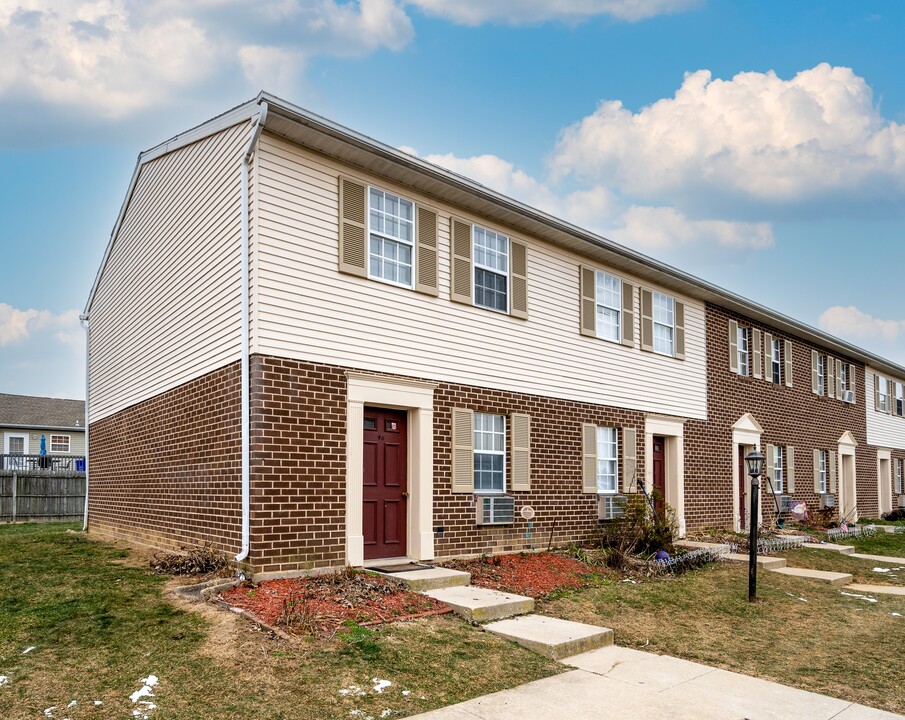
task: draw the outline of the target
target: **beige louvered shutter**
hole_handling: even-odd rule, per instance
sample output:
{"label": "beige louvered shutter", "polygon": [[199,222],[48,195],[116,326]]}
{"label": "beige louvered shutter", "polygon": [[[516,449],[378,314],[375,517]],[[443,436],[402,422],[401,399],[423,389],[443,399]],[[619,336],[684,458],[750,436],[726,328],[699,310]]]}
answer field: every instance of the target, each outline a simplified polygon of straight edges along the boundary
{"label": "beige louvered shutter", "polygon": [[597,450],[596,425],[592,424],[582,424],[582,487],[584,493],[588,493],[597,494],[598,490],[597,483]]}
{"label": "beige louvered shutter", "polygon": [[511,479],[510,490],[515,491],[527,491],[531,489],[531,432],[530,428],[531,422],[530,415],[512,413],[511,418],[511,432],[512,450]]}
{"label": "beige louvered shutter", "polygon": [[792,344],[790,340],[785,340],[784,345],[785,385],[788,387],[793,387],[793,365]]}
{"label": "beige louvered shutter", "polygon": [[752,327],[751,334],[750,343],[749,347],[753,349],[751,357],[752,374],[754,378],[758,379],[762,378],[762,364],[761,331]]}
{"label": "beige louvered shutter", "polygon": [[474,415],[472,409],[452,408],[452,493],[471,493],[474,489]]}
{"label": "beige louvered shutter", "polygon": [[834,495],[837,491],[836,486],[837,485],[836,480],[836,452],[831,451],[828,452],[829,468],[829,493]]}
{"label": "beige louvered shutter", "polygon": [[622,493],[629,493],[636,489],[637,480],[636,476],[637,460],[637,432],[635,428],[626,427],[622,429],[622,448],[623,452],[622,473]]}
{"label": "beige louvered shutter", "polygon": [[738,323],[734,320],[729,320],[729,363],[730,371],[737,374],[739,373],[738,352]]}
{"label": "beige louvered shutter", "polygon": [[340,272],[367,277],[366,229],[366,188],[364,184],[347,177],[339,176],[339,260],[338,267]]}
{"label": "beige louvered shutter", "polygon": [[510,239],[511,296],[510,314],[515,318],[528,319],[528,293],[527,270],[527,247],[524,243]]}
{"label": "beige louvered shutter", "polygon": [[819,384],[818,361],[818,354],[815,350],[811,350],[811,369],[812,389],[812,393],[819,394]]}
{"label": "beige louvered shutter", "polygon": [[650,352],[653,352],[653,326],[652,291],[641,287],[640,293],[641,297],[641,350]]}
{"label": "beige louvered shutter", "polygon": [[473,266],[472,261],[472,235],[471,224],[454,217],[450,219],[451,245],[451,293],[450,297],[452,301],[468,304],[473,304],[472,287]]}
{"label": "beige louvered shutter", "polygon": [[835,376],[835,360],[830,356],[826,356],[826,393],[828,397],[834,398],[836,397]]}
{"label": "beige louvered shutter", "polygon": [[622,344],[630,347],[634,347],[634,285],[628,282],[622,281],[622,315],[621,319],[622,339]]}
{"label": "beige louvered shutter", "polygon": [[[895,413],[893,411],[894,407],[894,382],[891,378],[887,378],[887,413],[891,415]],[[854,374],[854,367],[850,365],[849,374],[852,378]]]}
{"label": "beige louvered shutter", "polygon": [[813,490],[815,494],[820,494],[820,461],[821,457],[820,455],[821,451],[819,450],[813,450]]}
{"label": "beige louvered shutter", "polygon": [[593,268],[583,265],[579,267],[580,297],[580,331],[582,335],[596,337],[596,272]]}
{"label": "beige louvered shutter", "polygon": [[770,480],[775,480],[774,475],[774,446],[769,443],[766,447],[766,475],[772,479]]}
{"label": "beige louvered shutter", "polygon": [[787,446],[785,451],[786,457],[786,469],[785,476],[786,484],[783,491],[787,494],[794,494],[795,490],[795,454],[793,446]]}
{"label": "beige louvered shutter", "polygon": [[843,364],[842,361],[837,359],[836,362],[836,393],[835,397],[841,399],[843,391],[842,382],[842,368]]}
{"label": "beige louvered shutter", "polygon": [[675,357],[680,360],[685,360],[685,303],[676,300],[674,305],[675,309]]}
{"label": "beige louvered shutter", "polygon": [[416,253],[416,274],[415,291],[437,297],[439,293],[438,278],[438,217],[436,211],[418,204],[416,211],[417,228],[416,233],[417,242]]}
{"label": "beige louvered shutter", "polygon": [[880,376],[874,373],[874,410],[878,412],[881,410],[880,395]]}
{"label": "beige louvered shutter", "polygon": [[769,333],[764,333],[764,379],[773,383],[772,364],[773,335]]}

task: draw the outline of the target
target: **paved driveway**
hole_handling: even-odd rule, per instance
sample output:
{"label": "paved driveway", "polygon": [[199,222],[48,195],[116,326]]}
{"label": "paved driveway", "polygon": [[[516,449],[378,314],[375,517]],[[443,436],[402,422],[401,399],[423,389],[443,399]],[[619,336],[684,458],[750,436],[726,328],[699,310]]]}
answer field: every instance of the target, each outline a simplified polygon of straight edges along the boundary
{"label": "paved driveway", "polygon": [[612,646],[573,657],[562,662],[577,669],[556,676],[417,716],[411,720],[593,720],[646,718],[664,720],[904,720],[905,717],[817,694],[675,658]]}

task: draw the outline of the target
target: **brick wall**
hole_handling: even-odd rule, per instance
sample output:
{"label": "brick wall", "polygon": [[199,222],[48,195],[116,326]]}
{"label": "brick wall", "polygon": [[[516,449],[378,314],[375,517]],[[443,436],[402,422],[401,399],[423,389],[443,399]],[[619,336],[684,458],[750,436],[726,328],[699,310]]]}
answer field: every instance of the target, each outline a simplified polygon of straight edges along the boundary
{"label": "brick wall", "polygon": [[[731,527],[733,516],[732,462],[736,462],[732,442],[732,425],[745,413],[751,413],[764,429],[762,448],[767,444],[795,447],[795,498],[805,500],[810,508],[816,508],[818,499],[813,490],[813,449],[837,451],[839,437],[848,429],[859,443],[856,451],[858,507],[862,515],[875,515],[877,508],[876,449],[867,446],[863,391],[865,366],[835,353],[830,354],[854,365],[856,377],[851,381],[857,396],[855,405],[824,396],[818,396],[811,392],[811,349],[826,354],[826,350],[712,305],[707,305],[707,332],[708,422],[689,421],[686,425],[686,469],[685,486],[686,518],[689,529],[713,526]],[[791,339],[793,354],[793,388],[756,378],[739,376],[729,370],[728,322],[732,318],[742,326],[757,328],[781,340]],[[771,498],[765,494],[764,512],[766,521],[774,512]]]}
{"label": "brick wall", "polygon": [[90,424],[89,531],[128,539],[167,549],[209,542],[233,555],[241,546],[240,366],[237,362]]}

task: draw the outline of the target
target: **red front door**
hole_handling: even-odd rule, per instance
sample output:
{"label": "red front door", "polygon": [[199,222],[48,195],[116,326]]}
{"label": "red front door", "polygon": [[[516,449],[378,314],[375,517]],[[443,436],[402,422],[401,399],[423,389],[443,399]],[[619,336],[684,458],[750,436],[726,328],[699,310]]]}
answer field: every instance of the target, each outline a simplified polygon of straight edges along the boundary
{"label": "red front door", "polygon": [[363,515],[364,559],[374,559],[406,556],[407,489],[406,412],[402,411],[371,408],[364,408],[364,470]]}
{"label": "red front door", "polygon": [[665,439],[656,435],[653,439],[653,473],[654,507],[658,517],[663,518],[665,509]]}

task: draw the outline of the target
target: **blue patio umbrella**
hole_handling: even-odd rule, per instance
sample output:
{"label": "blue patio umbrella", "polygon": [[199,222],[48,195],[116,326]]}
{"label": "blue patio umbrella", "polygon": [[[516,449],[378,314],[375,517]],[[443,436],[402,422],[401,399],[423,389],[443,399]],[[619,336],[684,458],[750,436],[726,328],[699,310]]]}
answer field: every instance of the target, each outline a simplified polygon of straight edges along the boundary
{"label": "blue patio umbrella", "polygon": [[42,434],[40,441],[40,455],[43,456],[47,455],[46,444],[46,436]]}

